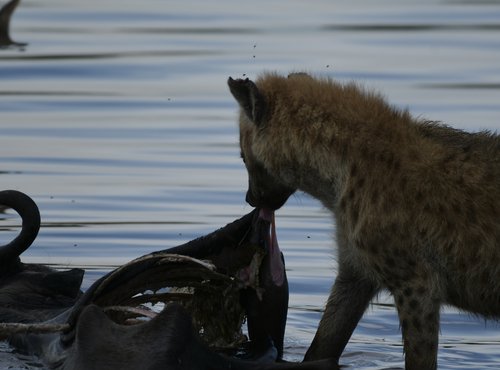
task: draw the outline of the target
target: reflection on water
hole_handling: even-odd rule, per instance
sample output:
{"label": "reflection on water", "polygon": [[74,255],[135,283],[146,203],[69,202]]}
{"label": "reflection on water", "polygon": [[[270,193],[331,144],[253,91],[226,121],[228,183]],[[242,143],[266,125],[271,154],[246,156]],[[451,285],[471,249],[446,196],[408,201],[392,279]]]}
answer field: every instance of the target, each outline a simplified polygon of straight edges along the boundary
{"label": "reflection on water", "polygon": [[[23,259],[64,268],[75,266],[87,268],[85,287],[108,270],[144,253],[173,246],[207,233],[243,215],[251,209],[244,202],[247,178],[239,156],[235,103],[226,88],[227,77],[254,76],[263,70],[293,71],[304,70],[347,81],[356,80],[385,94],[392,103],[409,108],[411,113],[470,130],[500,128],[500,3],[496,1],[358,1],[274,2],[194,1],[98,1],[72,2],[57,0],[38,2],[24,0],[17,9],[10,26],[14,38],[30,42],[24,51],[13,49],[0,50],[0,179],[3,189],[14,188],[30,194],[40,206],[43,223],[39,238]],[[301,359],[313,335],[336,270],[332,220],[318,203],[299,193],[276,215],[280,243],[285,252],[291,292],[286,349],[289,359]],[[439,364],[442,369],[498,368],[500,344],[499,325],[443,309]],[[354,369],[384,369],[403,366],[399,326],[391,297],[383,293],[365,315],[347,348],[341,362]],[[16,217],[0,215],[0,229],[11,229]],[[0,366],[10,364],[5,349],[0,349]]]}
{"label": "reflection on water", "polygon": [[402,31],[405,32],[428,31],[447,31],[445,30],[454,31],[487,31],[489,30],[496,31],[500,30],[500,22],[493,24],[374,24],[352,25],[331,25],[322,27],[324,30],[337,31],[353,31],[370,32],[377,31],[398,32]]}

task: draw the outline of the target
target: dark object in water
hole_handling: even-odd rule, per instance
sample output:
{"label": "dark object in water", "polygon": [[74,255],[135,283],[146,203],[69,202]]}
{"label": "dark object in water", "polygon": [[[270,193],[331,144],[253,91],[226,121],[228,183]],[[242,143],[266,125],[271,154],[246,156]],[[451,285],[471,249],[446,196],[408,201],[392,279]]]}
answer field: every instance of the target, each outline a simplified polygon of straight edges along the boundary
{"label": "dark object in water", "polygon": [[[134,350],[127,347],[125,333],[136,333],[129,338],[135,338],[134,348],[143,352],[133,360],[143,364],[145,353],[157,353],[159,359],[165,351],[188,350],[180,345],[182,338],[198,338],[194,331],[177,332],[186,325],[182,318],[189,316],[180,305],[167,305],[165,312],[147,322],[132,326],[120,325],[109,318],[124,323],[135,314],[143,314],[145,310],[121,310],[115,306],[140,306],[144,301],[179,300],[187,303],[193,298],[192,307],[202,306],[198,311],[203,312],[203,306],[196,304],[197,291],[224,292],[226,299],[216,294],[206,309],[231,299],[236,307],[232,321],[223,306],[216,307],[219,313],[218,324],[235,321],[239,331],[242,323],[243,310],[238,303],[240,289],[250,289],[229,274],[236,274],[239,269],[247,269],[254,259],[264,258],[265,251],[257,245],[247,248],[243,245],[255,215],[248,215],[220,230],[186,244],[185,248],[194,253],[203,249],[206,242],[221,272],[214,266],[180,254],[184,247],[174,248],[175,256],[167,250],[142,257],[111,272],[96,282],[82,295],[79,289],[83,274],[82,270],[76,269],[64,272],[55,271],[43,265],[23,264],[18,256],[31,245],[39,230],[40,216],[36,205],[28,196],[16,191],[1,191],[0,204],[13,208],[21,215],[23,221],[21,233],[10,243],[0,248],[0,322],[5,323],[38,323],[66,325],[66,332],[62,334],[20,334],[12,336],[9,341],[18,349],[37,354],[49,365],[60,364],[60,368],[75,368],[75,360],[81,369],[93,368],[80,360],[86,350],[96,352],[95,340],[101,340],[102,352],[94,354],[93,359],[100,358],[100,363],[116,363],[115,368],[123,368],[119,360],[129,357],[122,354]],[[189,286],[190,291],[173,290],[162,294],[139,294],[147,290],[154,291],[163,287],[185,288]],[[148,350],[137,345],[137,333],[141,333]],[[113,340],[116,332],[124,338],[120,346]],[[165,341],[172,329],[175,333],[175,342],[170,336],[170,347]],[[207,324],[199,323],[205,334],[212,332]],[[94,329],[99,330],[100,335],[90,340]],[[272,360],[276,355],[276,350],[269,345]],[[202,315],[193,313],[199,322],[204,321]],[[260,265],[256,262],[254,274],[258,274]],[[112,356],[118,347],[121,355]],[[106,347],[106,341],[114,345]],[[149,343],[158,343],[157,348]],[[214,336],[222,332],[215,330]],[[229,325],[230,331],[235,329]]]}
{"label": "dark object in water", "polygon": [[[2,275],[0,282],[0,321],[42,323],[46,326],[64,327],[64,331],[45,334],[26,332],[9,336],[10,343],[19,350],[38,355],[51,368],[63,370],[91,370],[95,369],[120,370],[143,368],[154,369],[204,370],[213,369],[299,369],[324,370],[335,368],[329,361],[299,364],[274,364],[283,345],[283,336],[288,297],[286,278],[279,250],[273,250],[281,262],[275,263],[268,248],[275,245],[269,238],[269,214],[255,211],[208,235],[194,240],[181,246],[143,256],[107,274],[97,281],[83,294],[78,293],[83,271],[75,269],[65,273],[56,272],[45,266],[22,264],[18,256],[29,246],[36,236],[40,221],[37,206],[24,194],[13,191],[0,192],[0,202],[15,209],[23,218],[23,227],[20,235],[12,242],[0,248]],[[208,346],[200,337],[200,332],[219,334],[217,324],[233,321],[239,326],[239,295],[249,318],[249,334],[255,350],[261,350],[250,362],[219,354]],[[16,296],[19,289],[23,295],[35,297],[33,306],[28,308],[23,304],[16,306],[2,305],[13,292]],[[147,310],[143,302],[169,302],[159,314]],[[61,292],[51,275],[62,274],[62,281],[71,289]],[[205,317],[204,308],[211,316],[215,311],[208,308],[217,303],[220,317]],[[60,304],[44,305],[43,298],[50,300],[54,296],[61,300]],[[152,319],[129,325],[131,321],[148,316]],[[277,320],[277,324],[268,321],[267,315]],[[272,271],[275,266],[281,266],[282,271]],[[212,262],[204,262],[195,258],[204,258]],[[233,326],[229,325],[229,332],[235,331]],[[167,287],[166,292],[155,291]],[[267,296],[272,290],[276,296]]]}
{"label": "dark object in water", "polygon": [[11,0],[0,9],[0,48],[16,47],[21,48],[25,47],[28,43],[22,43],[13,41],[10,36],[9,30],[10,26],[10,21],[13,13],[19,4],[20,0]]}
{"label": "dark object in water", "polygon": [[[211,261],[220,272],[241,278],[247,286],[241,290],[241,302],[245,309],[247,317],[247,325],[253,351],[261,352],[271,339],[278,352],[278,358],[282,358],[284,336],[288,306],[288,284],[286,276],[283,257],[279,249],[274,228],[274,214],[270,214],[264,210],[251,213],[215,232],[194,240],[178,247],[171,248],[166,252],[184,255],[199,259]],[[258,246],[266,253],[255,253]],[[269,237],[269,228],[273,234]]]}
{"label": "dark object in water", "polygon": [[219,354],[211,350],[203,343],[199,339],[193,330],[191,317],[181,305],[170,302],[160,314],[150,321],[143,324],[128,326],[115,324],[99,307],[94,305],[86,306],[80,316],[76,330],[76,337],[62,366],[56,369],[63,370],[124,370],[128,369],[197,370],[291,370],[295,369],[306,370],[331,370],[338,369],[337,365],[329,360],[301,363],[274,363],[273,356],[264,354],[256,361],[247,361],[233,358]]}
{"label": "dark object in water", "polygon": [[73,306],[81,293],[80,288],[84,272],[80,269],[74,269],[67,271],[56,271],[43,265],[33,264],[23,264],[18,257],[30,246],[37,236],[40,225],[40,216],[38,208],[31,198],[20,192],[12,190],[0,191],[0,205],[7,206],[19,213],[22,218],[22,231],[13,241],[0,247],[0,322],[6,323],[13,322],[23,323],[38,322],[51,318]]}

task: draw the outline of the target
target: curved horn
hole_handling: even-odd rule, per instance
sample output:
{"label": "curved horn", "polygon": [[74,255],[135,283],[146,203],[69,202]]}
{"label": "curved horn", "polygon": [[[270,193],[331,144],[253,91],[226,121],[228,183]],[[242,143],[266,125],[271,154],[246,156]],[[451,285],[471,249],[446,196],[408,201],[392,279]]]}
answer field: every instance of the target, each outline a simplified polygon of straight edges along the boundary
{"label": "curved horn", "polygon": [[9,45],[13,43],[12,39],[10,38],[9,31],[10,20],[13,13],[18,5],[20,0],[13,0],[3,6],[0,10],[0,45],[4,46],[5,45]]}
{"label": "curved horn", "polygon": [[40,214],[37,206],[33,200],[23,193],[13,190],[0,191],[0,204],[7,206],[15,210],[22,217],[22,229],[19,235],[13,240],[11,242],[0,247],[0,263],[4,264],[8,261],[18,257],[30,246],[37,236],[40,226]]}

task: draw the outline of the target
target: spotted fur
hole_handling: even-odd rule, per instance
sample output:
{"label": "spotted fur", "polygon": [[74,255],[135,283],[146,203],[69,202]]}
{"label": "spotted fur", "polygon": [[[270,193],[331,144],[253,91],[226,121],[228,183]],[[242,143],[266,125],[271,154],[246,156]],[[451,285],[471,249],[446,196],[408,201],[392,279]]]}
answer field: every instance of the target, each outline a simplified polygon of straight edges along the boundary
{"label": "spotted fur", "polygon": [[304,359],[339,358],[354,329],[374,295],[385,287],[394,296],[403,335],[406,369],[436,369],[440,306],[447,304],[490,318],[499,318],[500,311],[500,138],[488,132],[469,133],[436,123],[422,121],[387,103],[384,98],[353,83],[341,84],[326,78],[314,78],[304,74],[295,74],[285,77],[268,72],[255,81],[228,79],[230,90],[242,108],[239,121],[241,152],[249,173],[248,202],[255,206],[279,208],[296,189],[302,190],[320,200],[335,216],[339,271],[316,335]]}

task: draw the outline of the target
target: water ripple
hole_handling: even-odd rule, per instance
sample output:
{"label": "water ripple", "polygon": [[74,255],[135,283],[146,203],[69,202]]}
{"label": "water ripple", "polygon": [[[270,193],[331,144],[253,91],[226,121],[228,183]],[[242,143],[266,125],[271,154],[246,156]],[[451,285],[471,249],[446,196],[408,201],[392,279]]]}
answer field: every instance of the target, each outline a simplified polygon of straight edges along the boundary
{"label": "water ripple", "polygon": [[326,25],[321,27],[321,30],[328,31],[368,32],[426,32],[449,31],[478,31],[482,32],[487,31],[500,31],[500,23],[463,24],[411,24],[406,23],[402,24],[340,24]]}

